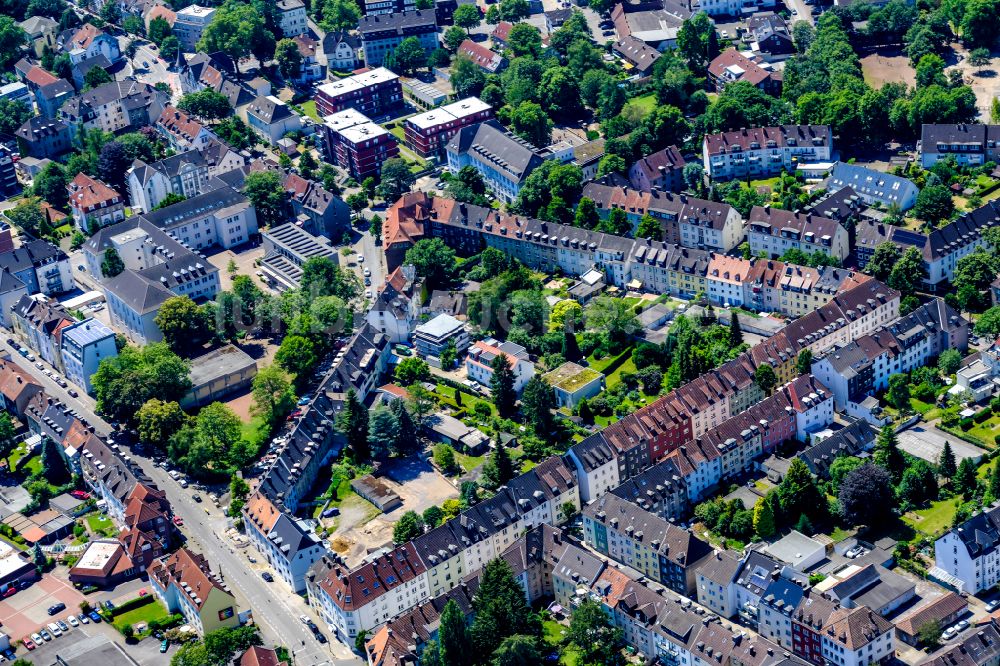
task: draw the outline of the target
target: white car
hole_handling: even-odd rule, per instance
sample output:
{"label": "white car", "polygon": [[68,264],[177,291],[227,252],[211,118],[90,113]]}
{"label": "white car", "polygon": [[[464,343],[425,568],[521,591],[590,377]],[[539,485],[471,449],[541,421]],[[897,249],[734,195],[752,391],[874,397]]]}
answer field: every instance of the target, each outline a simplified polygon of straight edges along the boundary
{"label": "white car", "polygon": [[61,636],[63,632],[62,631],[57,624],[53,623],[49,623],[47,626],[48,631],[55,637]]}
{"label": "white car", "polygon": [[357,260],[359,263],[363,263],[365,261],[365,257],[363,255],[359,254],[357,258]]}
{"label": "white car", "polygon": [[372,293],[370,289],[367,289],[365,292],[365,297],[366,299],[370,299],[372,297]]}
{"label": "white car", "polygon": [[72,626],[75,627],[79,627],[80,623],[76,617],[72,615],[70,615],[67,619],[68,623]]}
{"label": "white car", "polygon": [[32,641],[37,645],[35,646],[41,645],[45,642],[40,634],[36,633],[32,633],[30,637]]}
{"label": "white car", "polygon": [[175,480],[179,479],[180,475],[180,473],[179,472],[175,470],[171,470],[168,474],[171,478]]}
{"label": "white car", "polygon": [[723,39],[727,39],[729,38],[729,34],[727,30],[722,30],[720,34]]}
{"label": "white car", "polygon": [[371,272],[370,268],[366,267],[365,266],[363,273],[365,277],[369,277],[371,276]]}
{"label": "white car", "polygon": [[84,613],[80,613],[78,617],[79,617],[79,621],[84,624],[89,624],[90,620],[88,616]]}
{"label": "white car", "polygon": [[186,479],[181,478],[178,482],[181,487],[186,489],[189,485]]}
{"label": "white car", "polygon": [[953,638],[958,632],[955,627],[950,627],[942,633],[942,638],[945,640],[949,640]]}

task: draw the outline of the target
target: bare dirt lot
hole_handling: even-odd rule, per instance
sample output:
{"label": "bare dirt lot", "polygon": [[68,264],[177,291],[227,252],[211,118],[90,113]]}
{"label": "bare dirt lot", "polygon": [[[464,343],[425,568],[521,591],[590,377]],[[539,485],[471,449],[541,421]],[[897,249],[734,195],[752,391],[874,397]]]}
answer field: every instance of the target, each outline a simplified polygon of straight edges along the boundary
{"label": "bare dirt lot", "polygon": [[887,49],[880,52],[873,53],[864,57],[861,61],[864,79],[870,86],[878,88],[887,83],[903,83],[911,88],[915,86],[915,70],[910,66],[908,57],[897,49]]}

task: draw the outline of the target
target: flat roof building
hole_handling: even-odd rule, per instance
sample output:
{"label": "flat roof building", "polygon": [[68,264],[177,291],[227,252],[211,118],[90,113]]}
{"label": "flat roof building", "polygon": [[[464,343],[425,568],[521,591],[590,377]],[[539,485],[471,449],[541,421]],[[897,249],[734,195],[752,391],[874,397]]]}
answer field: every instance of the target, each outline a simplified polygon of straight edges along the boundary
{"label": "flat roof building", "polygon": [[181,401],[182,407],[193,407],[208,404],[249,386],[257,371],[257,363],[252,357],[233,345],[227,345],[191,360],[190,372],[191,388],[188,393]]}

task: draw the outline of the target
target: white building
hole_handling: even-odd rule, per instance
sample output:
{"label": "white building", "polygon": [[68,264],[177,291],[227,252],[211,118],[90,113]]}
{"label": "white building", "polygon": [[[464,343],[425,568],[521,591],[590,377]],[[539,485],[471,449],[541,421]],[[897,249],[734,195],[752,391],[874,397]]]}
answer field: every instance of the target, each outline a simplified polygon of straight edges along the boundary
{"label": "white building", "polygon": [[305,522],[279,510],[262,494],[256,493],[249,500],[243,510],[244,522],[248,538],[276,572],[291,588],[298,595],[306,590],[306,576],[310,567],[327,551],[324,544]]}
{"label": "white building", "polygon": [[792,173],[802,164],[830,161],[833,149],[833,138],[829,125],[791,125],[773,127],[744,129],[714,134],[706,134],[703,140],[703,160],[705,172],[714,180],[726,180],[734,178],[764,178],[780,174],[784,170]]}
{"label": "white building", "polygon": [[200,39],[203,31],[212,20],[216,11],[214,7],[202,7],[195,4],[186,7],[176,12],[176,18],[172,30],[172,35],[176,37],[180,43],[182,51],[189,52],[197,51],[197,43]]}
{"label": "white building", "polygon": [[930,571],[930,575],[954,583],[959,591],[974,594],[990,589],[1000,582],[1000,504],[995,502],[992,506],[974,516],[935,541],[935,567]]}
{"label": "white building", "polygon": [[445,314],[441,314],[426,323],[416,327],[414,334],[414,343],[418,355],[427,359],[429,363],[440,364],[440,354],[452,343],[458,356],[469,348],[470,340],[466,325],[452,316]]}
{"label": "white building", "polygon": [[284,37],[291,38],[308,32],[307,19],[307,15],[305,6],[301,0],[278,0],[277,5],[280,17],[279,26]]}
{"label": "white building", "polygon": [[514,388],[519,394],[530,378],[534,376],[535,370],[534,365],[530,360],[527,350],[520,345],[509,342],[501,342],[490,338],[474,343],[469,350],[465,364],[469,378],[485,386],[490,386],[493,375],[492,363],[497,356],[501,354],[505,355],[514,374]]}
{"label": "white building", "polygon": [[604,495],[612,489],[620,485],[619,461],[614,452],[598,433],[586,438],[569,449],[568,455],[576,470],[580,488],[581,502],[588,503]]}
{"label": "white building", "polygon": [[748,222],[748,239],[751,251],[755,256],[763,252],[768,258],[777,259],[790,249],[796,249],[808,254],[823,253],[841,261],[846,259],[850,251],[848,231],[835,220],[811,214],[803,214],[765,206],[755,206],[751,211]]}
{"label": "white building", "polygon": [[81,387],[88,394],[92,392],[91,378],[96,372],[102,359],[117,357],[118,352],[114,332],[99,320],[92,318],[62,329],[61,342],[62,367],[68,380]]}

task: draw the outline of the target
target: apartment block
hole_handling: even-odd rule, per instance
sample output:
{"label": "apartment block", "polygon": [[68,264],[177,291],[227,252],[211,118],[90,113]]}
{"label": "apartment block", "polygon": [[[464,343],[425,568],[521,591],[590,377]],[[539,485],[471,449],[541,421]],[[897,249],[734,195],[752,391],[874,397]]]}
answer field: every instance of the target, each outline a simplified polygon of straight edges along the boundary
{"label": "apartment block", "polygon": [[175,20],[172,29],[172,35],[176,37],[180,43],[183,52],[198,52],[197,44],[201,37],[202,33],[214,16],[216,9],[212,7],[204,7],[194,4],[177,11]]}
{"label": "apartment block", "polygon": [[921,137],[917,146],[922,168],[929,168],[942,159],[953,158],[959,166],[978,166],[990,161],[996,161],[1000,155],[1000,125],[962,124],[923,124],[921,130]]}
{"label": "apartment block", "polygon": [[850,251],[849,236],[847,230],[834,220],[809,213],[805,214],[764,206],[753,206],[748,221],[748,238],[752,254],[765,253],[769,258],[776,259],[789,250],[796,249],[808,254],[820,252],[842,261],[847,258]]}
{"label": "apartment block", "polygon": [[368,177],[379,178],[382,164],[388,159],[398,157],[399,149],[395,136],[355,109],[349,108],[325,117],[325,144],[328,160],[340,166],[349,172],[355,180],[362,181]]}
{"label": "apartment block", "polygon": [[403,104],[402,87],[398,76],[384,67],[377,67],[369,71],[317,86],[315,98],[318,113],[322,118],[347,109],[353,109],[365,115],[376,119],[399,110]]}
{"label": "apartment block", "polygon": [[423,158],[442,158],[445,154],[445,147],[452,136],[462,128],[494,118],[492,107],[476,97],[471,97],[407,118],[404,124],[405,141],[407,145]]}
{"label": "apartment block", "polygon": [[434,10],[423,10],[416,9],[386,14],[365,15],[358,25],[366,62],[369,66],[380,67],[389,53],[398,47],[403,40],[412,37],[417,39],[427,55],[439,46],[437,21]]}
{"label": "apartment block", "polygon": [[705,135],[703,142],[703,161],[706,174],[714,180],[727,180],[735,178],[765,178],[777,175],[784,171],[793,172],[802,164],[831,161],[833,147],[833,137],[829,126],[817,125],[791,125],[748,129]]}
{"label": "apartment block", "polygon": [[119,193],[106,184],[83,173],[79,173],[67,186],[69,202],[75,225],[81,232],[89,234],[98,228],[119,222],[125,218],[124,200]]}

